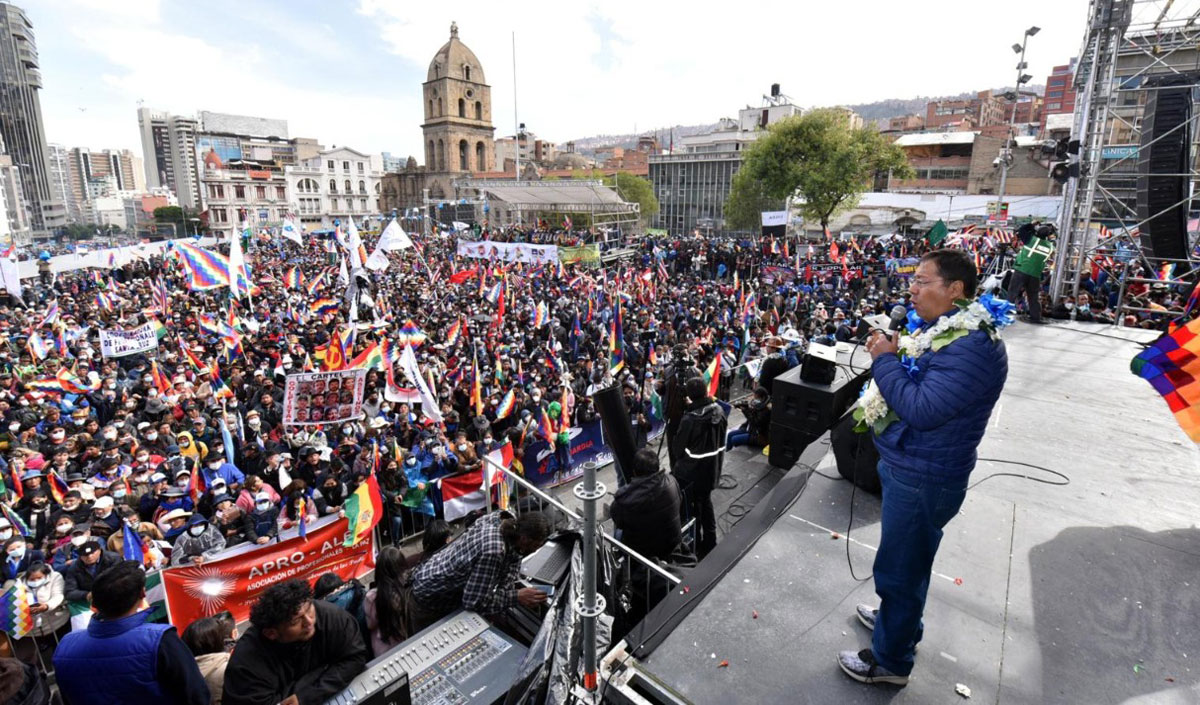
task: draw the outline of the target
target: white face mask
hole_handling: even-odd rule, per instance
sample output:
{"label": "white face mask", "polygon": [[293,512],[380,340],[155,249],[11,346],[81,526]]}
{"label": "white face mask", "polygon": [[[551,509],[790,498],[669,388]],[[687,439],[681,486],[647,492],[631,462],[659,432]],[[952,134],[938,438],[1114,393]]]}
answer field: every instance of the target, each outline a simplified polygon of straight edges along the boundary
{"label": "white face mask", "polygon": [[143,464],[148,462],[148,456],[141,456],[136,459],[136,460],[139,464]]}
{"label": "white face mask", "polygon": [[22,546],[11,549],[7,553],[9,561],[18,562],[24,558],[26,551],[26,547],[22,545]]}
{"label": "white face mask", "polygon": [[88,540],[88,536],[76,536],[71,538],[71,544],[77,547],[81,546]]}
{"label": "white face mask", "polygon": [[262,511],[267,511],[271,506],[271,502],[268,500],[264,500],[262,501],[258,501],[255,505],[257,510]]}
{"label": "white face mask", "polygon": [[26,583],[29,587],[34,588],[39,588],[47,583],[49,579],[43,578],[40,579],[28,580],[27,579]]}
{"label": "white face mask", "polygon": [[465,452],[467,449],[467,444],[463,443],[457,445],[457,450],[460,452]]}
{"label": "white face mask", "polygon": [[104,434],[105,439],[110,440],[115,440],[117,437],[117,433],[115,429],[114,430],[106,431]]}
{"label": "white face mask", "polygon": [[56,527],[57,532],[62,535],[68,534],[73,528],[73,524],[63,524]]}
{"label": "white face mask", "polygon": [[248,421],[248,424],[251,428],[256,429],[260,428],[261,423],[257,417]]}
{"label": "white face mask", "polygon": [[205,526],[202,524],[197,524],[189,527],[188,532],[193,536],[199,536],[203,534],[205,530]]}
{"label": "white face mask", "polygon": [[0,529],[0,540],[7,540],[12,537],[13,533],[11,529],[5,528],[7,529]]}
{"label": "white face mask", "polygon": [[145,434],[146,440],[151,442],[157,439],[158,435],[157,432],[149,432]]}
{"label": "white face mask", "polygon": [[10,424],[9,427],[10,432],[15,433],[19,431],[20,429],[20,424],[18,423],[16,424]]}
{"label": "white face mask", "polygon": [[62,440],[65,436],[65,431],[55,431],[51,433],[51,438],[55,440]]}
{"label": "white face mask", "polygon": [[212,470],[219,470],[223,463],[217,462],[214,463],[210,463],[208,464],[208,468]]}
{"label": "white face mask", "polygon": [[189,478],[185,477],[177,480],[177,486],[182,488],[186,488],[190,483]]}
{"label": "white face mask", "polygon": [[95,509],[95,513],[98,518],[103,519],[107,518],[112,512],[112,508]]}

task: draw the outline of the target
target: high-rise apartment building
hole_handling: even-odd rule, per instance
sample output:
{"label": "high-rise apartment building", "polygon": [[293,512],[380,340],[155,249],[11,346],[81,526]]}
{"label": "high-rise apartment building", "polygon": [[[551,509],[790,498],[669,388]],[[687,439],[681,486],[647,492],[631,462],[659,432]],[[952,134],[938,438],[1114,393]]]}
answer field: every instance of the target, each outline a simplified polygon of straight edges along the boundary
{"label": "high-rise apartment building", "polygon": [[35,39],[31,23],[22,8],[0,1],[0,87],[0,133],[13,166],[17,169],[32,230],[39,235],[49,235],[52,230],[66,224],[66,212],[62,201],[56,197],[49,174],[47,149],[38,92],[42,86]]}
{"label": "high-rise apartment building", "polygon": [[198,124],[195,118],[175,115],[148,108],[139,108],[138,115],[144,161],[145,181],[148,188],[167,187],[175,194],[183,207],[192,210],[197,209],[201,201],[197,168],[196,139]]}

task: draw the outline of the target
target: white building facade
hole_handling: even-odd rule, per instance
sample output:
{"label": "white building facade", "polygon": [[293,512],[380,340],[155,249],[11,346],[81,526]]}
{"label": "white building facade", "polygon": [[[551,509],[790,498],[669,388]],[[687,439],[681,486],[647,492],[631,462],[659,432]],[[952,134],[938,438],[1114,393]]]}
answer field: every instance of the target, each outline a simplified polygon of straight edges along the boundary
{"label": "white building facade", "polygon": [[347,147],[340,147],[323,151],[319,155],[300,164],[285,168],[288,205],[308,231],[333,228],[335,219],[344,221],[352,216],[359,223],[367,216],[378,216],[383,164],[382,156],[362,153]]}

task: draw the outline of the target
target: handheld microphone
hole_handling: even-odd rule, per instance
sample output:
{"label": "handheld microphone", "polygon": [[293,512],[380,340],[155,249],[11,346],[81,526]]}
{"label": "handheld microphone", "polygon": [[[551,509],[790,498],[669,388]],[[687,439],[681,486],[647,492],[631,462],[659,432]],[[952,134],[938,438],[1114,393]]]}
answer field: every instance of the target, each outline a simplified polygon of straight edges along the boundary
{"label": "handheld microphone", "polygon": [[906,308],[902,305],[895,305],[891,311],[888,327],[888,332],[894,332],[903,329],[907,321],[908,313]]}

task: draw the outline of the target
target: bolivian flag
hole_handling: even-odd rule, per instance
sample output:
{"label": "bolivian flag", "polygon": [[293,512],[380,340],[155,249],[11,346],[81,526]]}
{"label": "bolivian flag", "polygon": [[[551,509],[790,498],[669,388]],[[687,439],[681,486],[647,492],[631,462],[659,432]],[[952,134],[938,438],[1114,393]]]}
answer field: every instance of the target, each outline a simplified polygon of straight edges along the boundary
{"label": "bolivian flag", "polygon": [[343,508],[348,524],[344,545],[346,547],[354,546],[370,533],[382,516],[383,510],[380,490],[374,472],[366,478],[344,503]]}

